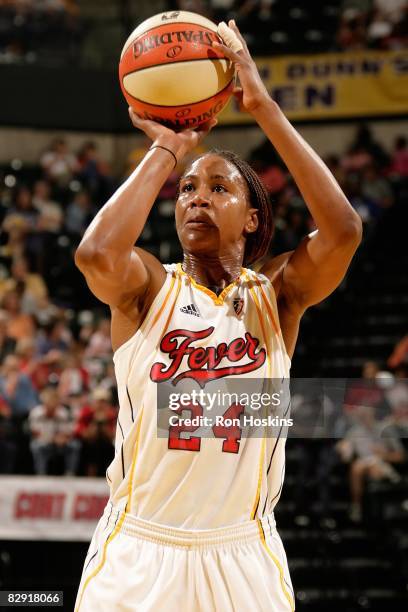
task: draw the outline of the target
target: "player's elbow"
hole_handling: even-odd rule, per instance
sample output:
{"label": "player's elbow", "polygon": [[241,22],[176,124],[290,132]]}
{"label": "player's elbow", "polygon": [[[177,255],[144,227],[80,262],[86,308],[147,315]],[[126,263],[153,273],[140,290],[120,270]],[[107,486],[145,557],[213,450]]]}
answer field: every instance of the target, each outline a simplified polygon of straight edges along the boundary
{"label": "player's elbow", "polygon": [[75,265],[82,271],[90,267],[94,259],[94,249],[90,248],[86,246],[81,243],[76,250],[74,257]]}
{"label": "player's elbow", "polygon": [[341,246],[346,246],[355,250],[356,250],[362,241],[363,231],[363,225],[360,216],[352,210],[350,213],[338,229],[338,241]]}
{"label": "player's elbow", "polygon": [[93,246],[90,246],[86,244],[80,244],[75,253],[74,260],[77,267],[84,273],[91,270],[98,270],[106,273],[111,271],[112,265],[112,261],[101,249],[97,249]]}

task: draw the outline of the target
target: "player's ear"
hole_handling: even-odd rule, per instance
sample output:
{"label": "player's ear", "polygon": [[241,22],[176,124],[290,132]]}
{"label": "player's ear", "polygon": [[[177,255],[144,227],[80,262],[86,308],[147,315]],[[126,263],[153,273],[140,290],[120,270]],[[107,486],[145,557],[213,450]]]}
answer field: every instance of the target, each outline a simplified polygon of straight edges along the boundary
{"label": "player's ear", "polygon": [[253,208],[250,208],[247,213],[247,220],[244,227],[246,233],[251,233],[255,232],[258,228],[259,223],[258,216],[257,212],[258,213],[257,209]]}

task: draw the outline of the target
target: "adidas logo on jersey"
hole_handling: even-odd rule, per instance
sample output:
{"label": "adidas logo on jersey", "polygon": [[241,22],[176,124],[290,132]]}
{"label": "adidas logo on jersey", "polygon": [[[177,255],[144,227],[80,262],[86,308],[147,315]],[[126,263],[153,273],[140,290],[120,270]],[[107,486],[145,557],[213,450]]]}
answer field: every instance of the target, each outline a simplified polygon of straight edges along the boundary
{"label": "adidas logo on jersey", "polygon": [[195,315],[193,316],[199,317],[201,316],[196,306],[193,303],[186,306],[180,308],[180,311],[186,314]]}

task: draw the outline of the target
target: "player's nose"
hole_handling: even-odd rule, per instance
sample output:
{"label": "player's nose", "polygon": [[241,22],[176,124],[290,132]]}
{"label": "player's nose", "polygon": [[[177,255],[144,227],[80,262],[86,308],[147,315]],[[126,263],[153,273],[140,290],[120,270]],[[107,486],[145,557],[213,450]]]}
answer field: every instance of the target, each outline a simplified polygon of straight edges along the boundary
{"label": "player's nose", "polygon": [[193,208],[199,207],[200,208],[208,208],[211,204],[211,200],[208,194],[204,193],[196,193],[190,202],[190,207]]}
{"label": "player's nose", "polygon": [[191,208],[197,208],[195,207],[204,208],[208,208],[211,204],[211,192],[205,185],[201,185],[201,186],[197,188],[195,192],[193,197],[191,198],[190,203]]}

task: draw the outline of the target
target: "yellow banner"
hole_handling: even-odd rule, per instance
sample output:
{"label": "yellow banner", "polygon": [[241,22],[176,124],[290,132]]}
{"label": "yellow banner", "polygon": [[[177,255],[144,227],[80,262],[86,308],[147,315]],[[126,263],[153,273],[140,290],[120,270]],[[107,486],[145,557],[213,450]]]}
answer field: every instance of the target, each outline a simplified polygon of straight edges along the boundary
{"label": "yellow banner", "polygon": [[[307,56],[289,56],[277,58],[257,58],[256,63],[269,92],[290,120],[298,120],[364,117],[378,115],[400,115],[408,112],[408,50],[399,51],[364,51]],[[240,112],[233,99],[220,116],[220,123],[225,124],[254,123],[253,118],[249,114]]]}

